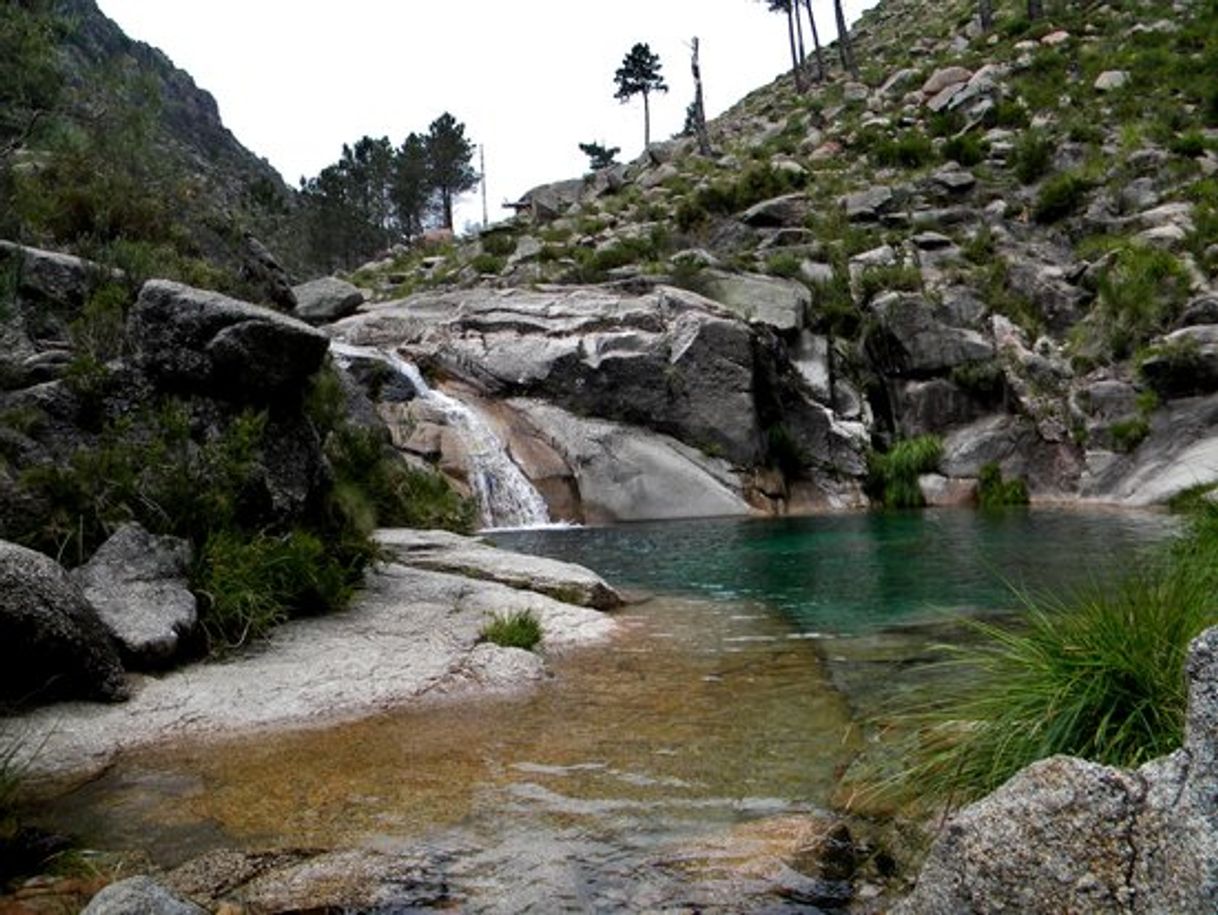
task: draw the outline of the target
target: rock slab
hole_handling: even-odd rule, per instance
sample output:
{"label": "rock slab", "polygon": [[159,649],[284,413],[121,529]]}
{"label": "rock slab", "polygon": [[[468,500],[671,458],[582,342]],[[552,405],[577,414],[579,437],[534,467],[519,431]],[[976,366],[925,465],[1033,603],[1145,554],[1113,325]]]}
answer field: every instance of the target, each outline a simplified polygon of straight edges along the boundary
{"label": "rock slab", "polygon": [[154,536],[139,525],[133,523],[121,526],[96,552],[87,564],[72,572],[74,578],[119,646],[126,662],[136,668],[155,668],[169,663],[177,652],[182,638],[193,630],[197,621],[196,599],[186,585],[192,551],[189,543],[178,538]]}

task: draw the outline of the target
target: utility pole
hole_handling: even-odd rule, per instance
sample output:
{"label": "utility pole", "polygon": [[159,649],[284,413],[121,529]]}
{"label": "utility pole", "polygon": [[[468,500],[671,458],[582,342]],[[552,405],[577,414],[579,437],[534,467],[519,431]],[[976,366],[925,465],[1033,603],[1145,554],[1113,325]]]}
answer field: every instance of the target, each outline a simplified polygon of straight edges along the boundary
{"label": "utility pole", "polygon": [[487,190],[484,145],[479,145],[481,183],[482,207],[482,227],[485,231],[489,224],[487,198]]}

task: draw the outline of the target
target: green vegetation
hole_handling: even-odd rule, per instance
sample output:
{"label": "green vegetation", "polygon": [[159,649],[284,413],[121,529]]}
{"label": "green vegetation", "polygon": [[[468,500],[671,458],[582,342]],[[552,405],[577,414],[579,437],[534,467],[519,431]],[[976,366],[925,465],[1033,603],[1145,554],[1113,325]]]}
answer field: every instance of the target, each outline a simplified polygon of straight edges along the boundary
{"label": "green vegetation", "polygon": [[920,270],[915,266],[904,264],[893,264],[895,265],[867,267],[860,275],[858,281],[859,294],[863,302],[869,301],[881,292],[896,291],[918,292],[922,287],[922,278]]}
{"label": "green vegetation", "polygon": [[1074,172],[1061,172],[1047,179],[1040,188],[1033,210],[1033,218],[1040,223],[1052,223],[1073,214],[1084,200],[1091,185],[1084,177]]}
{"label": "green vegetation", "polygon": [[736,180],[720,180],[701,188],[678,205],[675,216],[679,229],[687,231],[703,223],[712,215],[733,215],[761,201],[802,189],[807,183],[807,176],[804,172],[774,167],[768,163],[749,164]]}
{"label": "green vegetation", "polygon": [[1026,484],[1022,479],[1004,480],[999,464],[991,462],[982,466],[978,476],[978,505],[983,509],[1026,504],[1030,501]]}
{"label": "green vegetation", "polygon": [[953,137],[946,142],[943,147],[943,156],[947,159],[952,160],[966,167],[974,166],[984,161],[988,153],[987,144],[981,139],[972,133]]}
{"label": "green vegetation", "polygon": [[1036,181],[1046,173],[1051,165],[1054,146],[1053,139],[1042,131],[1030,129],[1022,133],[1016,142],[1009,164],[1020,181],[1025,184],[1030,184]]}
{"label": "green vegetation", "polygon": [[1149,435],[1150,429],[1149,422],[1144,416],[1138,416],[1113,423],[1109,430],[1114,450],[1123,453],[1132,452]]}
{"label": "green vegetation", "polygon": [[514,253],[517,245],[517,239],[514,233],[509,232],[496,231],[482,234],[480,241],[482,252],[488,255],[505,258]]}
{"label": "green vegetation", "polygon": [[1150,558],[1111,590],[1096,586],[1062,598],[1025,596],[1025,612],[1017,624],[973,622],[977,644],[950,647],[953,686],[936,683],[936,696],[895,716],[895,726],[906,731],[903,747],[911,762],[898,779],[883,787],[933,803],[962,804],[996,788],[1028,763],[1056,754],[1069,754],[1112,765],[1133,767],[1174,750],[1180,743],[1186,706],[1184,666],[1189,641],[1218,618],[1213,596],[1218,592],[1218,509],[1208,504],[1195,515],[1190,533],[1159,556]]}
{"label": "green vegetation", "polygon": [[506,258],[489,253],[481,253],[471,258],[470,267],[479,274],[488,275],[498,275],[503,271],[507,263]]}
{"label": "green vegetation", "polygon": [[886,508],[916,508],[925,504],[918,482],[919,476],[936,470],[943,453],[943,444],[941,439],[935,436],[925,435],[897,442],[885,454],[873,454],[870,459],[868,487],[874,498],[881,499]]}
{"label": "green vegetation", "polygon": [[534,650],[543,640],[543,631],[540,622],[531,610],[524,610],[505,614],[496,614],[480,631],[480,640],[504,647],[518,648],[530,651]]}
{"label": "green vegetation", "polygon": [[931,163],[935,160],[934,146],[930,138],[918,130],[907,130],[895,138],[882,137],[869,139],[864,141],[877,165],[884,167],[918,168]]}
{"label": "green vegetation", "polygon": [[1189,281],[1187,271],[1172,253],[1153,248],[1129,245],[1117,250],[1108,265],[1101,273],[1098,284],[1098,302],[1094,312],[1098,328],[1113,356],[1117,358],[1126,358],[1177,317],[1188,293]]}

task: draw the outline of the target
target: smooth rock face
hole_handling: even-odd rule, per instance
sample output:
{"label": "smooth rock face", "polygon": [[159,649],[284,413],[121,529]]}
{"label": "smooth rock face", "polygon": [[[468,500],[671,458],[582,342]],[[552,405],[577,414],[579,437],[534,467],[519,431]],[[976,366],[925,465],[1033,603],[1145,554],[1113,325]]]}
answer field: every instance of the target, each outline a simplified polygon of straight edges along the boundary
{"label": "smooth rock face", "polygon": [[[458,293],[424,294],[334,324],[332,334],[350,343],[397,349],[421,364],[472,386],[479,395],[490,398],[523,397],[547,401],[570,413],[644,427],[747,467],[764,459],[766,434],[761,417],[797,414],[817,406],[792,369],[776,386],[755,384],[764,363],[786,358],[766,327],[747,324],[710,299],[682,290],[662,286],[642,296],[596,289],[470,290]],[[801,283],[778,285],[767,282],[763,292],[777,290],[785,299],[774,307],[775,320],[794,327],[810,294]]]}
{"label": "smooth rock face", "polygon": [[[430,696],[518,690],[531,684],[542,670],[534,661],[500,650],[475,652],[482,626],[496,614],[529,610],[541,621],[547,652],[604,639],[617,625],[606,613],[562,602],[535,591],[410,566],[408,553],[371,571],[352,606],[344,613],[294,620],[276,629],[257,652],[243,653],[223,663],[206,663],[144,679],[130,701],[120,706],[61,704],[32,712],[22,720],[29,746],[40,749],[28,762],[31,775],[97,772],[124,749],[164,740],[168,734],[185,738],[252,732],[259,729],[308,726],[369,715]],[[19,644],[5,638],[0,647]]]}
{"label": "smooth rock face", "polygon": [[264,402],[299,394],[308,378],[319,369],[328,348],[328,338],[304,323],[271,310],[168,281],[156,280],[146,282],[128,320],[128,333],[136,349],[140,366],[163,385],[220,394],[241,402]]}
{"label": "smooth rock face", "polygon": [[324,277],[293,287],[297,305],[293,312],[294,316],[311,324],[323,324],[338,320],[355,312],[364,301],[365,297],[363,291],[351,284],[335,277]]}
{"label": "smooth rock face", "polygon": [[81,915],[207,915],[207,910],[187,900],[168,888],[147,876],[134,876],[109,885],[96,894]]}
{"label": "smooth rock face", "polygon": [[192,551],[189,542],[178,538],[153,536],[138,524],[125,524],[107,540],[86,564],[71,574],[118,644],[125,660],[132,666],[146,668],[162,666],[171,661],[178,650],[180,639],[195,627],[197,620],[196,599],[186,585]]}
{"label": "smooth rock face", "polygon": [[111,701],[126,699],[127,691],[121,664],[107,631],[88,602],[60,565],[46,555],[0,540],[0,699],[16,700],[70,697]]}
{"label": "smooth rock face", "polygon": [[1218,911],[1218,818],[1213,801],[1218,788],[1218,628],[1209,629],[1192,643],[1188,665],[1189,708],[1183,749],[1131,772],[1058,755],[1025,768],[994,793],[953,815],[933,846],[913,893],[893,910],[896,915],[947,915],[962,912],[1112,912],[1205,915]]}

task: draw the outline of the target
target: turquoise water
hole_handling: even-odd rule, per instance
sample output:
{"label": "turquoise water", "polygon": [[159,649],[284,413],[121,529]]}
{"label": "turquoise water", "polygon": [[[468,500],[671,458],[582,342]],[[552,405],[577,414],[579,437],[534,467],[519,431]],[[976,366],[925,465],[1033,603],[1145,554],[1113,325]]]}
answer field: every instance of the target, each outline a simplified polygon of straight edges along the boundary
{"label": "turquoise water", "polygon": [[1176,529],[1176,520],[1162,514],[1049,509],[1010,509],[996,512],[957,510],[875,513],[776,519],[722,519],[621,525],[616,527],[504,532],[492,535],[494,542],[505,547],[580,563],[594,569],[615,585],[722,600],[756,602],[776,610],[803,631],[855,632],[940,611],[982,612],[1017,607],[1013,588],[1040,592],[1111,580]]}

